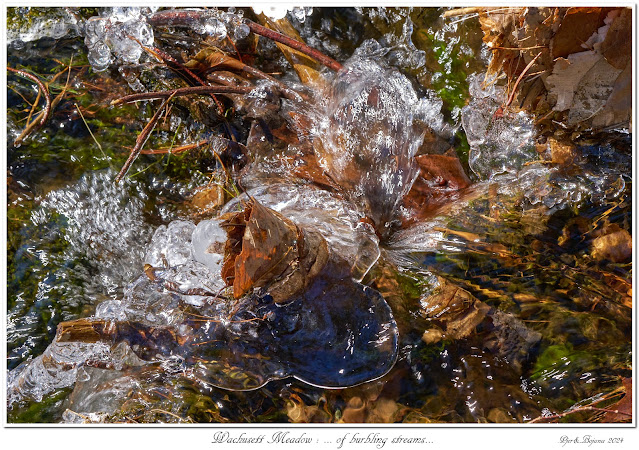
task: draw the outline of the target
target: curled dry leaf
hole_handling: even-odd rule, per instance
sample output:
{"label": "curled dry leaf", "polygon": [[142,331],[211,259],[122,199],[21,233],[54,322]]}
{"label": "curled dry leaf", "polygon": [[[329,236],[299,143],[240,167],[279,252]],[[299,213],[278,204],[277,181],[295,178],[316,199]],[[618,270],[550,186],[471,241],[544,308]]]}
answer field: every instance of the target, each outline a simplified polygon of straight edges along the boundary
{"label": "curled dry leaf", "polygon": [[596,238],[592,244],[592,257],[598,260],[609,260],[616,263],[627,262],[632,258],[632,238],[629,232],[616,226],[610,226],[603,235]]}
{"label": "curled dry leaf", "polygon": [[[490,309],[488,305],[478,300],[467,291],[440,278],[440,287],[439,291],[422,301],[422,314],[438,323],[445,331],[440,337],[456,340],[469,336],[479,324],[483,321]],[[438,342],[429,333],[428,337],[431,343]]]}
{"label": "curled dry leaf", "polygon": [[411,209],[415,218],[425,218],[438,207],[449,202],[457,197],[457,192],[471,185],[471,181],[466,174],[457,156],[428,154],[414,157],[420,168],[419,175],[408,194],[403,199],[405,206]]}
{"label": "curled dry leaf", "polygon": [[233,286],[234,297],[239,298],[254,288],[265,288],[276,303],[283,303],[293,296],[302,292],[328,262],[328,248],[325,240],[319,233],[299,228],[291,221],[280,214],[259,204],[256,200],[251,200],[243,211],[232,214],[226,218],[224,225],[227,229],[228,240],[226,244],[222,275],[229,285]]}

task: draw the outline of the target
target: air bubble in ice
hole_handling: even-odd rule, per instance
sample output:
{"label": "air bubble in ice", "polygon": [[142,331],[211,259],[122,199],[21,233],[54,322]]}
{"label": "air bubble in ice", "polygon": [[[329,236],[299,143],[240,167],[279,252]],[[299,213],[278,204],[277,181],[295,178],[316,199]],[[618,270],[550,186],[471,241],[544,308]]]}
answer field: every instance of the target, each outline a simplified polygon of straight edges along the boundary
{"label": "air bubble in ice", "polygon": [[212,219],[201,221],[194,230],[192,234],[192,250],[194,259],[203,264],[217,277],[221,277],[221,266],[223,261],[224,251],[224,246],[227,239],[227,234],[221,226],[219,220]]}
{"label": "air bubble in ice", "polygon": [[245,24],[239,24],[234,27],[234,36],[235,40],[240,40],[245,38],[250,34],[250,30],[248,26]]}
{"label": "air bubble in ice", "polygon": [[185,263],[191,259],[191,252],[190,248],[191,238],[195,226],[191,221],[172,221],[168,226],[160,226],[155,232],[145,257],[145,263],[155,267],[167,267],[180,265]]}
{"label": "air bubble in ice", "polygon": [[227,29],[225,25],[221,20],[214,18],[209,19],[205,22],[200,30],[201,33],[209,35],[220,40],[225,38],[227,35]]}

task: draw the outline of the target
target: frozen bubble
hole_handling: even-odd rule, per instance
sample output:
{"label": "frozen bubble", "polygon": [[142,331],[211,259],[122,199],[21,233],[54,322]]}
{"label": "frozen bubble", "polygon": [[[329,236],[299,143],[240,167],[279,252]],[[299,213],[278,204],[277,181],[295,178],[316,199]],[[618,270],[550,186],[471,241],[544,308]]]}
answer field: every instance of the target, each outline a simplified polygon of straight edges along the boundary
{"label": "frozen bubble", "polygon": [[221,267],[223,262],[224,252],[224,248],[227,237],[226,231],[220,225],[220,221],[214,219],[201,221],[194,230],[192,236],[192,250],[194,259],[203,264],[209,269],[214,276],[221,277]]}
{"label": "frozen bubble", "polygon": [[[131,7],[117,7],[111,9],[101,10],[99,17],[94,17],[87,20],[84,32],[85,36],[85,43],[90,50],[89,56],[91,65],[98,71],[104,70],[116,59],[125,63],[136,64],[144,52],[142,45],[149,46],[153,44],[154,38],[152,27],[146,23],[146,19],[142,13],[142,9],[147,10],[147,8]],[[107,55],[107,49],[111,54]]]}
{"label": "frozen bubble", "polygon": [[524,111],[517,112],[507,109],[500,114],[499,110],[504,94],[503,88],[498,88],[491,86],[484,89],[481,82],[482,75],[472,75],[470,79],[470,91],[473,95],[470,103],[462,109],[462,123],[471,149],[469,155],[469,166],[480,178],[490,179],[499,174],[517,172],[528,162],[537,158],[534,145],[536,134],[533,117],[528,116]]}
{"label": "frozen bubble", "polygon": [[294,7],[291,12],[294,18],[296,19],[301,23],[305,22],[306,17],[306,13],[305,8],[301,7]]}
{"label": "frozen bubble", "polygon": [[256,15],[263,14],[273,20],[278,20],[284,18],[290,9],[286,7],[273,6],[269,7],[262,7],[254,6],[253,9]]}
{"label": "frozen bubble", "polygon": [[154,38],[153,31],[151,26],[145,22],[127,22],[125,25],[125,32],[130,36],[138,40],[142,45],[149,46],[153,44]]}
{"label": "frozen bubble", "polygon": [[120,321],[127,320],[127,317],[124,311],[123,301],[119,300],[107,300],[99,304],[96,308],[95,317],[105,319]]}
{"label": "frozen bubble", "polygon": [[90,63],[94,70],[98,72],[106,70],[113,60],[112,56],[111,51],[107,45],[101,42],[97,44],[89,51],[88,56],[89,63]]}
{"label": "frozen bubble", "polygon": [[250,34],[250,30],[247,24],[239,24],[234,27],[234,36],[235,40],[240,40],[245,38]]}
{"label": "frozen bubble", "polygon": [[191,222],[178,220],[172,222],[167,226],[160,226],[155,232],[146,254],[145,259],[145,264],[149,264],[154,267],[168,267],[182,264],[191,259],[191,236],[196,226]]}
{"label": "frozen bubble", "polygon": [[84,32],[85,34],[85,44],[89,49],[93,49],[96,44],[100,43],[104,40],[106,33],[106,27],[109,21],[106,19],[94,17],[86,21]]}
{"label": "frozen bubble", "polygon": [[113,7],[110,12],[109,15],[110,20],[114,22],[123,22],[140,20],[141,16],[141,7]]}
{"label": "frozen bubble", "polygon": [[216,18],[211,18],[206,20],[202,27],[197,31],[201,33],[209,35],[220,40],[225,38],[227,35],[227,29],[225,24],[220,20]]}

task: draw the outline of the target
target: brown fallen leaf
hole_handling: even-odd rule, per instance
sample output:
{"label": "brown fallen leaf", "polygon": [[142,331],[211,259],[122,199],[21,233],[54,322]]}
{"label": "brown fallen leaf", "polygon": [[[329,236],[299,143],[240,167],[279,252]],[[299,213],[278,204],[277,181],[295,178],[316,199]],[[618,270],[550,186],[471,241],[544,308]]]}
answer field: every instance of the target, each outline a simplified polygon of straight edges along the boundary
{"label": "brown fallen leaf", "polygon": [[617,69],[624,69],[629,62],[629,58],[632,53],[632,10],[628,8],[623,8],[611,24],[604,40],[601,45],[600,50],[607,62]]}
{"label": "brown fallen leaf", "polygon": [[622,229],[615,225],[607,228],[604,232],[605,234],[598,236],[592,243],[592,249],[591,254],[594,259],[599,260],[609,260],[613,262],[618,263],[629,261],[632,257],[632,238],[630,234],[627,230]]}
{"label": "brown fallen leaf", "polygon": [[577,156],[577,149],[574,144],[561,142],[556,139],[552,137],[548,139],[548,144],[550,148],[551,154],[551,159],[553,163],[564,165],[572,164],[575,160]]}
{"label": "brown fallen leaf", "polygon": [[630,122],[632,110],[632,62],[628,61],[626,67],[619,75],[615,81],[612,92],[608,98],[604,107],[593,120],[592,124],[593,128],[604,128],[612,126],[628,126],[630,129]]}
{"label": "brown fallen leaf", "polygon": [[457,156],[429,154],[416,156],[415,158],[420,168],[420,173],[411,190],[403,199],[404,206],[410,209],[412,220],[424,219],[440,206],[458,197],[457,191],[469,187],[471,183],[462,166]]}
{"label": "brown fallen leaf", "polygon": [[471,294],[467,291],[441,278],[439,279],[440,287],[438,291],[426,299],[422,300],[422,309],[421,313],[424,317],[429,318],[436,322],[444,331],[442,338],[455,340],[462,339],[470,335],[479,324],[483,321],[490,309],[488,305],[478,300]]}
{"label": "brown fallen leaf", "polygon": [[632,377],[628,378],[623,378],[622,383],[626,394],[616,403],[607,407],[608,412],[604,415],[603,422],[632,422]]}
{"label": "brown fallen leaf", "polygon": [[[319,63],[312,58],[301,52],[276,41],[277,46],[294,69],[303,84],[310,85],[320,89],[324,85],[325,81],[319,71],[320,67]],[[303,42],[303,40],[297,31],[286,18],[275,20],[269,18],[261,13],[258,17],[261,23],[267,27],[298,41]]]}
{"label": "brown fallen leaf", "polygon": [[328,259],[328,247],[323,237],[315,232],[301,229],[284,216],[252,200],[246,206],[245,210],[226,217],[223,225],[227,230],[227,240],[222,275],[229,285],[233,286],[234,297],[239,298],[254,288],[265,288],[276,303],[282,303],[303,290],[325,265]]}
{"label": "brown fallen leaf", "polygon": [[221,206],[224,204],[224,190],[222,185],[214,184],[199,189],[190,197],[190,204],[197,209],[203,211],[208,211]]}
{"label": "brown fallen leaf", "polygon": [[610,8],[590,7],[570,7],[566,12],[565,16],[561,19],[559,27],[552,41],[552,50],[553,58],[563,57],[586,50],[582,45],[585,42],[604,24],[604,20]]}

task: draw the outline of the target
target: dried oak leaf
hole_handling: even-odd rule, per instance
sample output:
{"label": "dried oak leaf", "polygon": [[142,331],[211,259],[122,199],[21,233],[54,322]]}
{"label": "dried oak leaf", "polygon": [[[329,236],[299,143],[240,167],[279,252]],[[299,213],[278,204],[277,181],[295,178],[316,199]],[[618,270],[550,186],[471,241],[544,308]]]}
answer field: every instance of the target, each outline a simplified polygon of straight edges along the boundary
{"label": "dried oak leaf", "polygon": [[256,200],[250,200],[244,211],[233,214],[224,221],[228,237],[226,245],[222,275],[229,285],[232,279],[234,298],[240,298],[253,288],[265,288],[276,303],[281,303],[300,293],[321,270],[328,260],[328,248],[325,240],[319,233],[299,228],[290,220],[278,213],[261,205]]}
{"label": "dried oak leaf", "polygon": [[498,10],[492,11],[488,10],[479,14],[479,20],[483,35],[483,40],[490,49],[493,49],[492,57],[486,72],[486,81],[501,73],[506,62],[515,58],[518,53],[503,49],[517,47],[517,42],[513,35],[516,25],[524,8],[501,8]]}
{"label": "dried oak leaf", "polygon": [[620,124],[629,126],[629,122],[631,118],[632,106],[632,65],[629,60],[625,68],[619,75],[615,81],[612,91],[603,108],[596,116],[593,120],[592,124],[593,128],[603,128]]}

